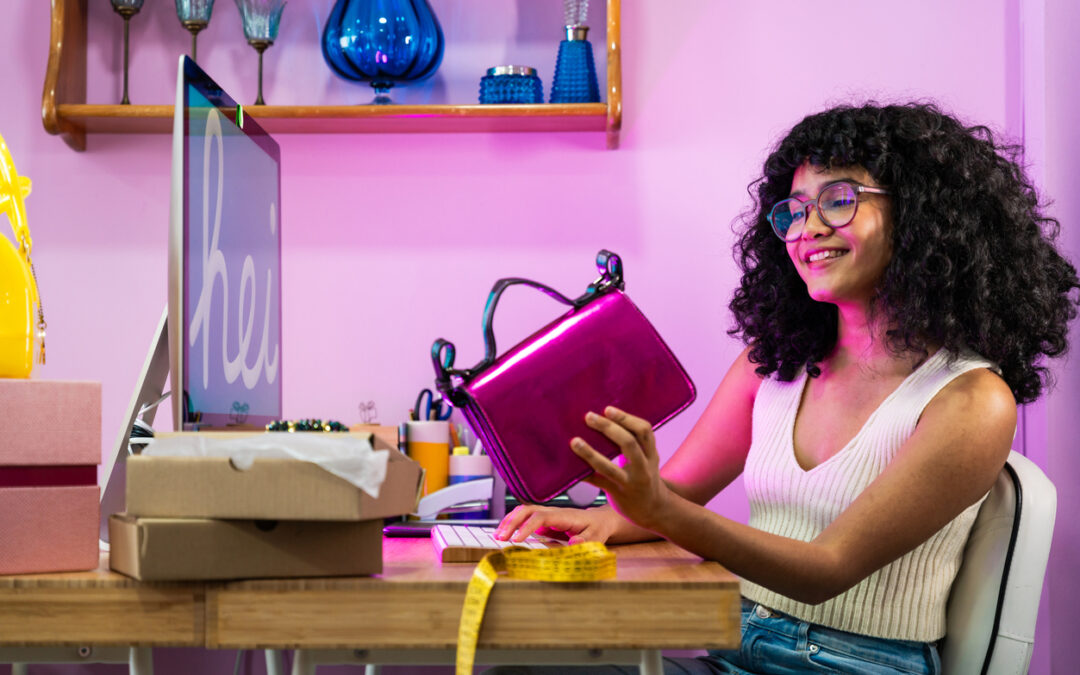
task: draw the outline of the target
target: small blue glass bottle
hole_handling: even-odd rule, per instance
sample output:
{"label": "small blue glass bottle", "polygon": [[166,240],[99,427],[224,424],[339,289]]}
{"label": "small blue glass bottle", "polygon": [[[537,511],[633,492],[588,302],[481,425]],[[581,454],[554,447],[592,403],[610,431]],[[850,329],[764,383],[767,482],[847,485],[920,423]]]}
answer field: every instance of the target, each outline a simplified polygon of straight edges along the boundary
{"label": "small blue glass bottle", "polygon": [[566,38],[560,44],[550,97],[550,103],[579,103],[600,102],[600,96],[592,45],[587,39],[588,26],[569,24],[566,28]]}
{"label": "small blue glass bottle", "polygon": [[543,90],[541,81],[534,68],[523,66],[511,66],[499,66],[488,69],[480,84],[479,100],[480,104],[526,104],[543,102]]}

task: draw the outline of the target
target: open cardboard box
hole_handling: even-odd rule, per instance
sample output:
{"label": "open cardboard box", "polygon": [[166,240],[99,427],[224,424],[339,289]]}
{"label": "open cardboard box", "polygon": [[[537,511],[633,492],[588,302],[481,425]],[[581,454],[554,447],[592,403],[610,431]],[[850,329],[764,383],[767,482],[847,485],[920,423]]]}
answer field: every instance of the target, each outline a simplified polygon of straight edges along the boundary
{"label": "open cardboard box", "polygon": [[212,580],[255,578],[279,578],[379,574],[382,570],[382,521],[342,522],[318,522],[148,518],[138,518],[125,514],[114,514],[109,519],[111,569],[143,581]]}
{"label": "open cardboard box", "polygon": [[290,459],[256,459],[249,470],[237,470],[226,457],[171,457],[135,455],[126,458],[126,513],[143,518],[207,518],[230,519],[359,521],[385,518],[410,513],[416,508],[422,475],[418,464],[396,450],[388,450],[387,475],[376,499],[313,463]]}

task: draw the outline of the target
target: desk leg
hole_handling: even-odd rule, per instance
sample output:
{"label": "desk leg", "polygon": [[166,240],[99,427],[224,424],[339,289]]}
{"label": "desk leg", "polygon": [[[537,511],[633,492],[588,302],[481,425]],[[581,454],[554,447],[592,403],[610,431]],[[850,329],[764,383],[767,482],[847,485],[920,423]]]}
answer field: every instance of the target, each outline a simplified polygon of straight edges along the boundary
{"label": "desk leg", "polygon": [[643,649],[641,652],[640,675],[663,675],[663,671],[662,652],[657,649]]}
{"label": "desk leg", "polygon": [[[296,649],[294,653],[294,657],[291,675],[315,675],[317,664],[348,663],[348,659],[354,652],[339,653],[316,650],[310,650]],[[381,665],[367,663],[365,667],[364,675],[381,675]],[[335,653],[338,658],[333,658]]]}
{"label": "desk leg", "polygon": [[285,675],[283,665],[281,650],[273,650],[265,649],[266,671],[267,675]]}
{"label": "desk leg", "polygon": [[153,675],[153,662],[152,649],[147,647],[131,647],[129,655],[129,671],[130,675]]}
{"label": "desk leg", "polygon": [[315,675],[316,665],[316,660],[309,657],[307,651],[308,650],[298,649],[294,653],[294,657],[291,675]]}

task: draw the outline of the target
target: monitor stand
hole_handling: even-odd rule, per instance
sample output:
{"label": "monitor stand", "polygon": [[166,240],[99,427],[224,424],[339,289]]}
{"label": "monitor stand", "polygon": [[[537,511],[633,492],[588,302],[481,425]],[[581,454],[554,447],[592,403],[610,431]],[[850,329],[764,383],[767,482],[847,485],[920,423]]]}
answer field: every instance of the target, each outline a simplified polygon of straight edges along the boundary
{"label": "monitor stand", "polygon": [[122,426],[111,454],[106,459],[105,471],[102,475],[103,486],[100,507],[100,537],[102,550],[108,550],[108,519],[111,514],[124,511],[126,476],[126,458],[133,451],[129,449],[133,430],[139,419],[147,426],[152,425],[157,407],[168,395],[164,388],[169,373],[168,322],[168,312],[167,307],[159,321],[146,358],[142,368]]}

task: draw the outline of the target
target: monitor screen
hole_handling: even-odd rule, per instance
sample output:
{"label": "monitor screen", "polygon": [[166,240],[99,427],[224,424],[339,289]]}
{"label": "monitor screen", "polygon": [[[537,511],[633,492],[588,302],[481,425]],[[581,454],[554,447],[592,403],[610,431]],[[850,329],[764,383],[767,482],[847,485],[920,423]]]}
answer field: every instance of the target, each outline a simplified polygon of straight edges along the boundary
{"label": "monitor screen", "polygon": [[174,121],[173,208],[170,238],[170,284],[169,329],[174,426],[183,429],[237,425],[262,425],[281,417],[281,260],[280,151],[275,141],[190,59],[182,56],[177,91],[177,113]]}

